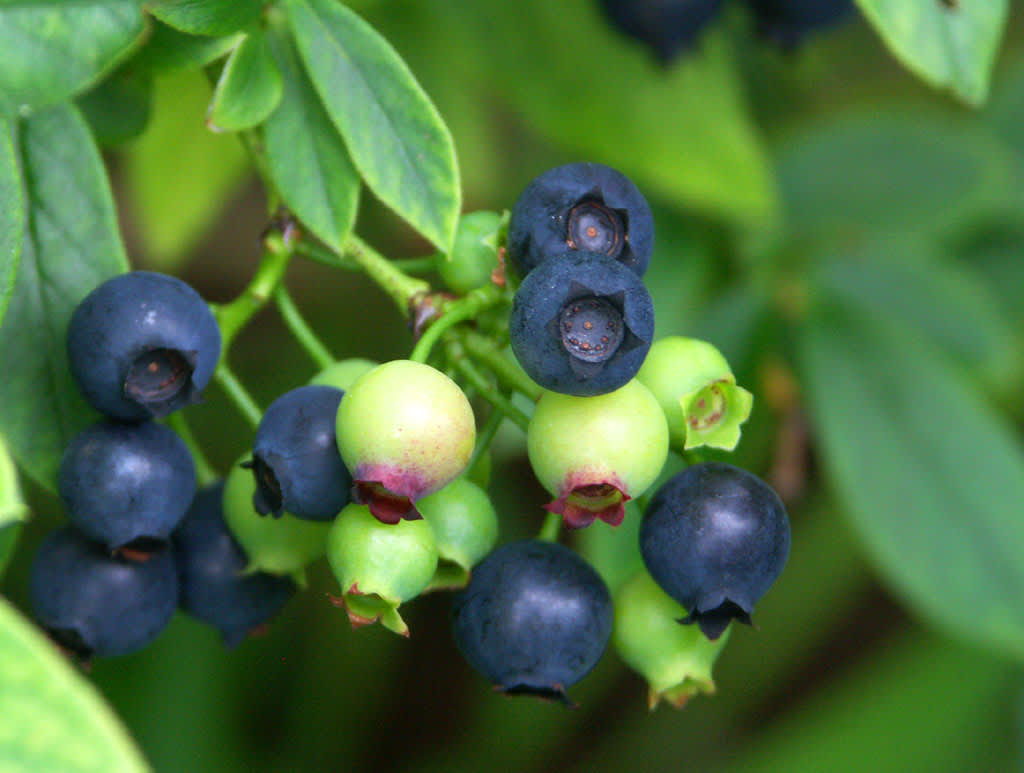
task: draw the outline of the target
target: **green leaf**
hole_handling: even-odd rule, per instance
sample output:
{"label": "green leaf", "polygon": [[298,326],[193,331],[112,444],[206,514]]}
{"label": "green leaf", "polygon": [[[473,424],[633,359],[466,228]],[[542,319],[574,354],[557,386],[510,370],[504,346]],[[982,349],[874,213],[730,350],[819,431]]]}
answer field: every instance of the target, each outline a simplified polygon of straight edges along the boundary
{"label": "green leaf", "polygon": [[133,139],[142,133],[147,126],[151,110],[152,84],[147,75],[123,68],[77,99],[77,106],[81,110],[98,142],[105,147],[115,146]]}
{"label": "green leaf", "polygon": [[788,140],[778,152],[778,176],[792,229],[804,232],[841,231],[849,234],[912,229],[935,232],[955,229],[980,214],[1002,206],[1002,200],[1014,186],[1008,171],[1013,165],[1004,147],[980,128],[926,112],[875,108],[871,110],[833,117]]}
{"label": "green leaf", "polygon": [[68,104],[39,112],[20,125],[18,149],[26,194],[26,219],[19,270],[4,325],[0,330],[0,359],[8,368],[0,383],[0,430],[24,471],[46,489],[54,490],[60,458],[71,437],[96,417],[86,404],[70,376],[65,343],[66,326],[76,304],[99,283],[128,269],[104,166],[83,118]]}
{"label": "green leaf", "polygon": [[98,80],[131,52],[145,31],[145,19],[138,0],[83,0],[73,3],[39,0],[29,3],[0,3],[0,115],[24,114],[29,110],[58,103],[85,89]]}
{"label": "green leaf", "polygon": [[5,314],[13,289],[21,252],[23,217],[23,196],[14,143],[14,123],[0,119],[0,327],[2,327]]}
{"label": "green leaf", "polygon": [[208,113],[207,126],[215,131],[236,131],[251,128],[263,122],[279,105],[283,90],[283,79],[268,49],[265,37],[260,31],[249,35],[232,53],[224,67],[216,87]]}
{"label": "green leaf", "polygon": [[124,728],[92,684],[78,674],[56,648],[4,600],[0,598],[0,715],[5,717],[0,738],[0,769],[7,771],[28,771],[60,773],[140,773],[150,769]]}
{"label": "green leaf", "polygon": [[215,36],[228,34],[243,29],[257,21],[262,9],[263,0],[153,0],[148,7],[149,12],[166,24],[189,34]]}
{"label": "green leaf", "polygon": [[205,128],[204,117],[211,95],[211,86],[202,72],[194,70],[178,70],[154,76],[152,117],[146,132],[126,150],[125,159],[128,187],[139,226],[138,234],[150,263],[163,270],[179,265],[206,231],[221,215],[231,196],[235,194],[252,169],[249,158],[236,135],[216,135]]}
{"label": "green leaf", "polygon": [[369,188],[382,200],[442,251],[449,252],[453,243],[461,204],[460,185],[453,140],[440,115],[395,50],[368,24],[345,7],[327,0],[288,0],[291,23],[302,59],[332,121],[343,136],[353,161]]}
{"label": "green leaf", "polygon": [[988,381],[1005,384],[1013,379],[1016,344],[1014,331],[1001,314],[996,300],[970,270],[939,259],[924,262],[906,261],[886,251],[866,259],[862,256],[845,256],[825,263],[814,274],[812,282],[831,297],[869,313],[888,317],[929,337],[938,345],[953,354]]}
{"label": "green leaf", "polygon": [[798,331],[800,365],[817,437],[828,474],[867,550],[888,584],[921,615],[956,636],[1024,657],[1024,523],[1018,513],[1024,498],[1024,450],[1006,425],[949,364],[921,340],[896,325],[865,317],[836,303],[822,304]]}
{"label": "green leaf", "polygon": [[1009,10],[1009,0],[956,0],[857,0],[858,5],[891,51],[905,66],[934,87],[949,89],[965,102],[975,106],[984,102],[988,92],[990,75]]}
{"label": "green leaf", "polygon": [[303,70],[289,38],[282,35],[268,38],[274,57],[283,76],[284,86],[281,104],[265,123],[264,137],[267,160],[274,183],[286,204],[315,235],[339,253],[354,224],[360,192],[360,180],[344,145]]}
{"label": "green leaf", "polygon": [[[635,181],[647,195],[658,194],[687,209],[744,222],[762,222],[775,214],[777,202],[771,166],[745,98],[745,83],[734,62],[734,53],[725,30],[713,29],[702,38],[699,49],[667,68],[657,66],[648,53],[613,29],[592,0],[521,0],[515,3],[468,4],[464,12],[475,14],[477,39],[489,48],[479,60],[493,63],[492,80],[514,108],[516,117],[548,139],[557,142],[577,159],[597,161],[614,166]],[[496,33],[501,47],[494,51]]]}
{"label": "green leaf", "polygon": [[154,23],[152,33],[146,43],[131,61],[131,66],[139,72],[158,73],[181,69],[200,69],[224,56],[234,49],[244,39],[244,32],[220,37],[192,36],[160,23]]}

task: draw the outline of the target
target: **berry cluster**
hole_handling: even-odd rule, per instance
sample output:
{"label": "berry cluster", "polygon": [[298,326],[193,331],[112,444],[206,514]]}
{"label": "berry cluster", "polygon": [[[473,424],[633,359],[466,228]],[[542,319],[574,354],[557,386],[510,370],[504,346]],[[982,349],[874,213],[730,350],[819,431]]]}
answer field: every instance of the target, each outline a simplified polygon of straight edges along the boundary
{"label": "berry cluster", "polygon": [[[613,25],[623,33],[648,45],[661,63],[668,64],[677,56],[692,49],[703,31],[723,13],[725,0],[602,0],[603,10]],[[759,35],[786,50],[794,49],[810,34],[837,24],[852,14],[854,7],[853,0],[744,0],[753,14]]]}
{"label": "berry cluster", "polygon": [[[622,173],[597,163],[577,163],[549,170],[524,189],[507,220],[491,212],[464,217],[452,256],[439,257],[438,270],[463,297],[418,295],[412,317],[424,319],[412,358],[381,363],[358,359],[334,363],[254,416],[252,444],[222,481],[198,489],[194,453],[171,429],[151,421],[195,401],[217,367],[222,340],[216,316],[190,287],[171,277],[141,271],[118,277],[93,290],[73,315],[67,338],[73,372],[87,399],[108,418],[84,431],[67,448],[58,479],[71,524],[45,540],[32,569],[32,598],[38,620],[63,644],[82,656],[127,654],[153,639],[178,607],[218,629],[229,646],[269,621],[304,582],[306,566],[325,556],[341,589],[334,601],[357,627],[375,622],[408,637],[400,606],[430,590],[457,589],[453,617],[456,642],[468,661],[504,692],[559,698],[594,667],[612,638],[613,618],[625,621],[614,634],[619,651],[652,685],[652,694],[677,703],[710,684],[710,667],[732,619],[749,623],[753,607],[780,573],[789,551],[789,524],[779,499],[761,480],[738,468],[688,457],[696,447],[734,449],[753,402],[718,351],[707,342],[677,337],[654,340],[654,307],[643,279],[654,245],[653,217],[641,192]],[[498,547],[499,519],[487,492],[487,446],[504,417],[520,422],[535,476],[552,497],[541,536]],[[649,497],[637,547],[647,570],[614,594],[581,555],[554,542],[560,525],[579,530],[599,520],[616,527],[627,518],[626,502],[645,496],[661,475],[671,451],[692,463]],[[531,417],[524,414],[466,359],[469,349],[535,403]],[[471,396],[488,399],[493,409],[479,432]],[[507,341],[521,369],[497,350]],[[444,354],[431,356],[430,345],[444,340]],[[451,327],[471,319],[460,337]]]}

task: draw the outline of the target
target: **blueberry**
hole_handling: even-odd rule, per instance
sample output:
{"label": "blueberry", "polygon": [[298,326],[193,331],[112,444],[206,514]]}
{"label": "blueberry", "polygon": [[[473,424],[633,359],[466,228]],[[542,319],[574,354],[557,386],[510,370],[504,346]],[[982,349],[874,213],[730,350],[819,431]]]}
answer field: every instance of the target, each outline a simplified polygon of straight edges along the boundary
{"label": "blueberry", "polygon": [[166,541],[186,513],[196,489],[196,476],[191,455],[183,441],[169,428],[155,423],[127,424],[105,421],[89,426],[75,437],[64,452],[58,475],[58,490],[68,512],[70,522],[90,538],[105,545],[112,551],[127,546],[147,550],[153,541]]}
{"label": "blueberry", "polygon": [[754,13],[760,34],[785,49],[796,48],[808,34],[835,25],[852,15],[855,7],[852,0],[747,0]]}
{"label": "blueberry", "polygon": [[526,540],[505,545],[489,554],[473,571],[468,588],[456,596],[454,603],[454,631],[457,644],[468,661],[500,690],[508,694],[528,694],[563,699],[565,689],[582,679],[598,662],[608,643],[613,627],[613,611],[609,591],[597,573],[573,551],[554,543]]}
{"label": "blueberry", "polygon": [[619,263],[602,256],[584,252],[569,252],[544,262],[528,275],[515,295],[509,326],[511,345],[520,365],[535,382],[552,391],[579,396],[591,396],[614,391],[632,379],[642,365],[653,338],[654,314],[651,297],[639,277]]}
{"label": "blueberry", "polygon": [[784,507],[776,493],[754,474],[724,463],[712,462],[692,466],[670,479],[651,497],[640,532],[640,548],[646,568],[661,588],[690,612],[681,622],[696,623],[711,640],[719,637],[733,618],[749,624],[752,609],[781,573],[790,549],[790,527]]}
{"label": "blueberry", "polygon": [[292,579],[261,572],[245,573],[248,558],[232,536],[224,520],[222,503],[224,483],[220,482],[197,493],[187,515],[173,535],[174,552],[180,583],[179,607],[198,619],[217,628],[228,646],[236,646],[253,630],[269,621],[284,605],[297,589]]}
{"label": "blueberry", "polygon": [[615,169],[596,163],[573,163],[549,170],[531,182],[517,199],[512,210],[507,239],[508,259],[520,277],[525,277],[540,264],[569,250],[596,253],[616,260],[640,276],[646,271],[653,245],[653,218],[647,201],[631,181]]}
{"label": "blueberry", "polygon": [[279,518],[285,510],[300,519],[331,521],[349,501],[352,480],[342,461],[336,441],[335,426],[338,407],[345,392],[332,386],[311,385],[294,389],[277,398],[266,411],[256,432],[251,466],[257,486],[253,498],[253,506],[262,515],[272,514]]}
{"label": "blueberry", "polygon": [[39,547],[31,568],[29,589],[31,606],[36,620],[61,645],[83,659],[129,654],[149,644],[171,620],[178,601],[178,583],[172,552],[166,549],[155,552],[144,562],[128,561],[109,555],[102,546],[90,541],[72,527],[65,527],[50,534]]}
{"label": "blueberry", "polygon": [[130,421],[163,416],[200,399],[200,393],[212,376],[220,353],[221,339],[219,329],[210,308],[190,286],[175,277],[152,272],[138,271],[117,276],[94,289],[78,306],[72,316],[67,333],[67,344],[71,371],[85,397],[96,409],[110,417]]}
{"label": "blueberry", "polygon": [[637,39],[650,46],[657,58],[665,65],[681,52],[691,49],[701,32],[722,12],[723,0],[601,0],[604,11],[615,26],[624,33]]}

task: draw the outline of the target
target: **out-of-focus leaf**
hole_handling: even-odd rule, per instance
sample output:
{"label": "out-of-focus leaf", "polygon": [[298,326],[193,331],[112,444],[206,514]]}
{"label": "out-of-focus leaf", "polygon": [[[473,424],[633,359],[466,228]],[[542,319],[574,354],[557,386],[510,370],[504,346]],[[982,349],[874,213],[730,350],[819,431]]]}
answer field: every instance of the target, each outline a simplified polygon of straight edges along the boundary
{"label": "out-of-focus leaf", "polygon": [[952,255],[985,283],[992,296],[999,305],[1001,314],[1018,328],[1018,338],[1024,338],[1024,304],[1020,303],[1024,295],[1024,230],[1009,227],[973,234],[973,238],[955,248]]}
{"label": "out-of-focus leaf", "polygon": [[23,209],[23,196],[15,149],[14,122],[0,119],[0,327],[2,327],[5,314],[13,289],[21,252],[22,232],[24,216]]}
{"label": "out-of-focus leaf", "polygon": [[921,615],[956,636],[1024,658],[1024,537],[1024,519],[1017,517],[1024,497],[1024,450],[1007,426],[949,364],[924,341],[895,325],[836,304],[822,304],[798,331],[799,362],[816,438],[829,476],[868,551],[887,583]]}
{"label": "out-of-focus leaf", "polygon": [[893,320],[931,338],[939,346],[952,353],[988,383],[1005,385],[1013,378],[1016,359],[1014,332],[1001,313],[995,299],[970,270],[940,259],[919,263],[901,261],[899,255],[877,254],[866,259],[862,256],[845,256],[823,263],[813,276],[812,282],[830,297],[873,314]]}
{"label": "out-of-focus leaf", "polygon": [[[1004,77],[994,87],[992,97],[983,115],[998,137],[1010,147],[1015,161],[1013,178],[1017,180],[1024,179],[1024,132],[1020,131],[1024,123],[1024,56],[1018,55],[1006,68]],[[1012,221],[1019,223],[1024,215],[1024,186],[1013,187],[1006,203],[1006,211]]]}
{"label": "out-of-focus leaf", "polygon": [[289,0],[288,7],[292,28],[305,66],[329,115],[343,137],[353,161],[369,188],[384,202],[445,253],[451,250],[461,204],[461,193],[454,145],[447,126],[400,56],[372,27],[344,6],[325,0]]}
{"label": "out-of-focus leaf", "polygon": [[77,105],[86,119],[99,144],[106,147],[119,145],[140,135],[146,127],[150,116],[152,84],[147,76],[122,70],[105,80],[77,99]]}
{"label": "out-of-focus leaf", "polygon": [[[620,35],[606,22],[596,1],[574,0],[553,3],[542,0],[521,0],[515,3],[476,4],[465,13],[475,15],[477,40],[488,49],[479,59],[497,68],[492,78],[526,124],[587,160],[609,164],[631,177],[645,193],[658,194],[688,208],[736,220],[761,222],[776,211],[776,194],[770,164],[748,109],[727,37],[722,30],[713,30],[703,38],[699,50],[666,68],[659,68],[645,52]],[[494,45],[500,39],[500,55],[493,55]]]}
{"label": "out-of-focus leaf", "polygon": [[80,395],[70,374],[65,341],[67,324],[75,307],[87,293],[103,281],[128,269],[118,229],[114,205],[102,160],[82,117],[68,104],[38,112],[19,126],[19,151],[26,195],[26,216],[21,259],[15,287],[0,336],[0,362],[10,364],[0,382],[0,429],[22,469],[42,486],[55,491],[59,461],[70,439],[96,417]]}
{"label": "out-of-focus leaf", "polygon": [[1009,153],[993,137],[978,128],[929,113],[876,109],[834,117],[788,140],[778,154],[778,175],[791,227],[800,232],[840,231],[859,233],[913,229],[932,232],[953,230],[973,216],[1001,207],[1003,198],[1011,188]]}
{"label": "out-of-focus leaf", "polygon": [[211,93],[209,84],[201,72],[183,70],[155,76],[153,114],[147,131],[126,150],[125,161],[129,192],[139,227],[139,237],[151,261],[165,271],[177,265],[221,214],[231,195],[235,193],[251,169],[247,154],[235,135],[216,135],[205,128],[204,117]]}
{"label": "out-of-focus leaf", "polygon": [[131,61],[132,68],[140,72],[157,73],[181,69],[200,69],[226,55],[238,45],[244,37],[244,32],[218,37],[190,35],[163,24],[156,22],[152,24],[153,30],[146,43]]}
{"label": "out-of-focus leaf", "polygon": [[28,517],[28,509],[23,498],[15,465],[2,436],[0,436],[0,575],[1,577],[10,557],[19,529],[19,524]]}
{"label": "out-of-focus leaf", "polygon": [[152,0],[148,5],[149,12],[166,24],[189,34],[215,36],[224,35],[238,31],[254,23],[258,18],[263,5],[263,0]]}
{"label": "out-of-focus leaf", "polygon": [[4,600],[0,599],[0,712],[5,718],[0,736],[0,769],[12,771],[60,771],[64,773],[140,773],[150,769],[124,728],[92,684],[75,671],[65,657]]}
{"label": "out-of-focus leaf", "polygon": [[268,38],[284,83],[281,104],[268,120],[264,129],[267,160],[274,182],[286,204],[315,235],[337,251],[341,251],[354,223],[359,201],[360,180],[344,145],[302,68],[290,39],[281,35]]}
{"label": "out-of-focus leaf", "polygon": [[11,116],[58,103],[83,90],[98,80],[131,52],[145,31],[145,18],[138,0],[82,0],[73,4],[56,0],[37,0],[33,2],[0,3],[0,95],[0,115]]}
{"label": "out-of-focus leaf", "polygon": [[730,756],[729,771],[846,771],[954,773],[973,769],[1006,770],[998,760],[1012,749],[993,747],[991,725],[998,706],[1003,706],[1015,681],[1012,667],[972,649],[952,645],[946,640],[914,633],[886,643],[884,651],[868,659],[853,671],[751,738],[748,748]]}
{"label": "out-of-focus leaf", "polygon": [[985,0],[981,2],[969,0],[856,0],[858,5],[891,51],[907,67],[936,88],[946,88],[971,105],[981,104],[987,96],[991,71],[1006,22],[1009,8],[1009,0]]}
{"label": "out-of-focus leaf", "polygon": [[280,103],[283,89],[283,80],[280,72],[271,56],[263,33],[257,31],[248,35],[232,53],[224,67],[216,87],[208,113],[207,125],[215,131],[236,131],[251,128],[263,122]]}

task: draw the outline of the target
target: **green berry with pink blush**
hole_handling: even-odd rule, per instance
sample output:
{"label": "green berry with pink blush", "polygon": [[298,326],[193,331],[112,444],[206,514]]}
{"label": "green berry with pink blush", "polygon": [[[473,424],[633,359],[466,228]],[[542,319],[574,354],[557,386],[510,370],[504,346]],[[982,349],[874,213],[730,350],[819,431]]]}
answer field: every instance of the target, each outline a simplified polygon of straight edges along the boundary
{"label": "green berry with pink blush", "polygon": [[624,518],[623,503],[642,494],[656,479],[667,458],[669,439],[665,417],[658,402],[648,389],[635,379],[613,392],[593,397],[580,397],[546,392],[538,402],[528,430],[527,447],[530,463],[539,481],[556,498],[545,508],[561,515],[569,528],[581,528],[600,518],[614,527]]}
{"label": "green berry with pink blush", "polygon": [[342,399],[337,415],[336,436],[342,459],[353,476],[355,501],[368,506],[373,515],[384,523],[394,524],[403,519],[420,519],[415,502],[442,488],[461,474],[469,463],[475,443],[475,419],[470,403],[457,384],[444,374],[428,365],[407,360],[396,360],[382,364],[357,379]]}

